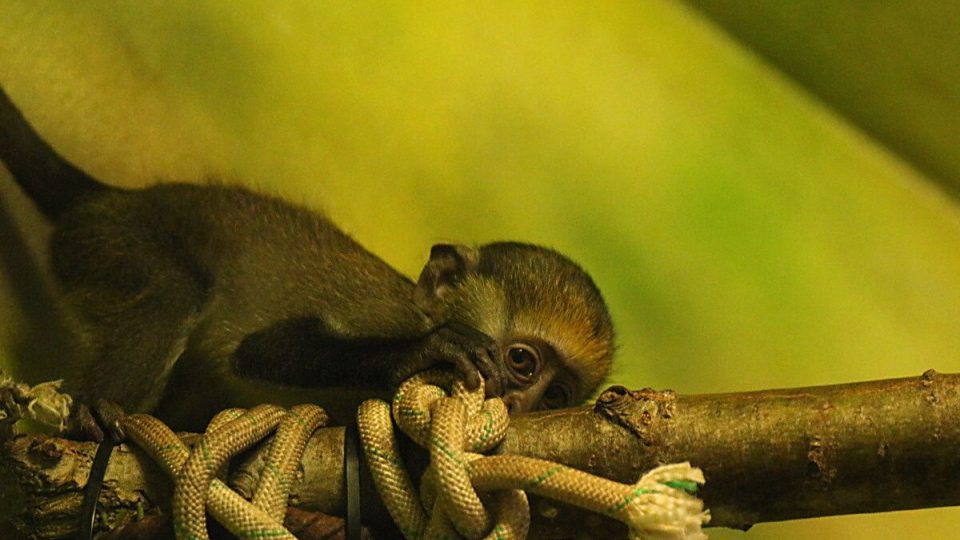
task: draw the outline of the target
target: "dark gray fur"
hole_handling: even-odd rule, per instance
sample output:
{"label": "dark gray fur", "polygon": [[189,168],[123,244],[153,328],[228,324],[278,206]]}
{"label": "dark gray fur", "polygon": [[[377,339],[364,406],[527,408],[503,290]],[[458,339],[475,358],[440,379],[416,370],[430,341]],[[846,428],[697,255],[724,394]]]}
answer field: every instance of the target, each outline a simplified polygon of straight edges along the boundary
{"label": "dark gray fur", "polygon": [[[419,280],[415,283],[360,246],[324,216],[288,202],[235,186],[165,183],[136,191],[105,186],[59,156],[31,127],[0,88],[0,157],[25,191],[57,226],[51,242],[51,265],[61,288],[62,304],[82,350],[83,366],[74,387],[87,400],[104,397],[132,411],[159,410],[181,427],[195,428],[216,409],[245,402],[237,395],[288,389],[305,388],[332,388],[332,401],[348,389],[359,397],[381,394],[403,377],[437,363],[452,363],[475,385],[482,375],[491,395],[521,394],[534,383],[511,378],[503,352],[519,339],[531,338],[542,350],[538,361],[556,363],[549,376],[573,378],[572,398],[579,399],[591,392],[609,370],[613,334],[605,305],[592,281],[579,267],[552,250],[527,244],[495,243],[478,249],[446,245],[435,246]],[[522,309],[541,309],[543,318],[567,318],[583,327],[591,358],[566,358],[548,336],[519,336],[512,323]],[[517,398],[518,408],[530,408],[545,391],[541,384],[535,397]],[[570,303],[557,296],[574,295],[586,302]],[[583,373],[576,362],[595,363]]]}

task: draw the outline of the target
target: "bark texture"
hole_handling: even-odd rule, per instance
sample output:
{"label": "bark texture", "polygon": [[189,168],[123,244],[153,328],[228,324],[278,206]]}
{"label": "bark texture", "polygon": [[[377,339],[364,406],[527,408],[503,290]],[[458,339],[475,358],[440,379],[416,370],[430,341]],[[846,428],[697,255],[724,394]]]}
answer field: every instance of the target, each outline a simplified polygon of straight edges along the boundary
{"label": "bark texture", "polygon": [[[918,377],[843,385],[730,394],[679,396],[670,391],[607,389],[592,406],[514,417],[499,453],[527,455],[556,461],[623,482],[634,483],[645,470],[660,464],[687,460],[703,469],[708,482],[701,493],[714,518],[710,525],[745,529],[759,522],[855,513],[960,505],[960,375],[944,375],[929,371]],[[96,445],[38,436],[19,436],[0,446],[0,537],[51,539],[74,535],[82,494]],[[168,510],[170,483],[140,451],[122,446],[113,452],[100,502],[104,529]],[[320,429],[308,446],[302,475],[290,500],[297,510],[343,515],[343,428]],[[532,499],[532,538],[573,538],[587,529],[593,537],[625,537],[627,531],[615,521],[543,500]],[[364,522],[388,537],[388,523],[372,485],[363,482]],[[255,450],[237,461],[231,480],[242,492],[252,486],[261,455]],[[406,457],[422,466],[423,456],[411,449]]]}

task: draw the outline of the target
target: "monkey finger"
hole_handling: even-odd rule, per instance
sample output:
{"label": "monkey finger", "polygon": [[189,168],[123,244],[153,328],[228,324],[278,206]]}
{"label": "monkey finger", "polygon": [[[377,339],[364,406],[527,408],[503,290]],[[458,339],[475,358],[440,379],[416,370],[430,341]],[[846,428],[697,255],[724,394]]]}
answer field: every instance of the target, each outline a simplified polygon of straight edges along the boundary
{"label": "monkey finger", "polygon": [[105,433],[116,443],[124,442],[126,435],[122,427],[121,421],[126,414],[123,408],[118,404],[112,401],[104,399],[97,399],[92,412]]}
{"label": "monkey finger", "polygon": [[83,441],[103,442],[105,436],[103,431],[87,405],[77,402],[74,406],[68,419],[65,434],[70,438]]}
{"label": "monkey finger", "polygon": [[474,390],[480,386],[482,374],[477,365],[466,355],[459,355],[453,358],[453,363],[456,369],[464,378],[464,385],[469,390]]}
{"label": "monkey finger", "polygon": [[501,363],[496,360],[500,357],[496,345],[490,345],[477,353],[474,362],[478,371],[485,381],[485,397],[492,397],[502,396],[504,392],[504,379],[503,367]]}

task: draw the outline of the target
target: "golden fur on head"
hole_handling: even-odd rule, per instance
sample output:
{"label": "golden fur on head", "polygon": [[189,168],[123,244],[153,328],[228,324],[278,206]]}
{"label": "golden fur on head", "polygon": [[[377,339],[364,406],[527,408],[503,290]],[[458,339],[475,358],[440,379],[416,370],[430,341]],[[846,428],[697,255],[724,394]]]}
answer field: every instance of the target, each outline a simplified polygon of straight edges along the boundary
{"label": "golden fur on head", "polygon": [[493,281],[504,291],[505,315],[511,319],[505,322],[517,333],[543,339],[553,345],[570,370],[577,374],[586,395],[596,389],[611,372],[614,349],[614,330],[608,310],[600,292],[588,274],[568,258],[552,250],[529,244],[503,242],[485,245],[480,250],[478,273],[480,277]]}

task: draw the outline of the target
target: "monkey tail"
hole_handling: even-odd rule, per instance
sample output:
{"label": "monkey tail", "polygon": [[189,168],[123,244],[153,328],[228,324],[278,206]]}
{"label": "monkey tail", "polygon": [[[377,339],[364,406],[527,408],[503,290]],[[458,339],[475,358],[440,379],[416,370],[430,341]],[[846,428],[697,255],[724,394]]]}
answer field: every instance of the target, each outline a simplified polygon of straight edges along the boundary
{"label": "monkey tail", "polygon": [[85,173],[64,159],[37,133],[10,99],[2,87],[0,87],[0,159],[24,191],[47,217],[54,220],[75,205],[77,199],[111,189]]}

